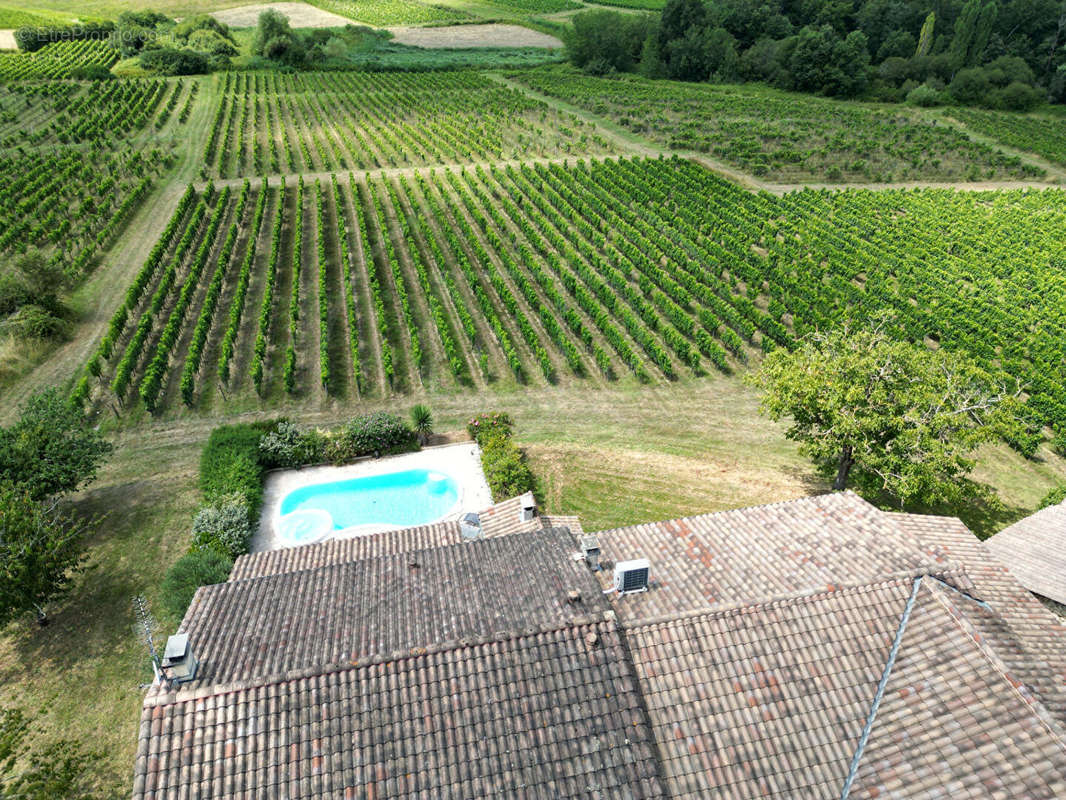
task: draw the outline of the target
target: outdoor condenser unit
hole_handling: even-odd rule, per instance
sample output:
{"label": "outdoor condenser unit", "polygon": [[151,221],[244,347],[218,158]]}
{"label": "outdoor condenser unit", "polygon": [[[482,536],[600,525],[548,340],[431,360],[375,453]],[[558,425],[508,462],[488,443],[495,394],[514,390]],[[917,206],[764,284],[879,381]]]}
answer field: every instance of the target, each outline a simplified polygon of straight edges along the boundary
{"label": "outdoor condenser unit", "polygon": [[189,643],[188,634],[182,633],[168,637],[162,664],[162,668],[166,677],[174,683],[182,683],[194,680],[198,666],[198,662]]}
{"label": "outdoor condenser unit", "polygon": [[614,589],[620,594],[643,592],[648,590],[650,567],[648,559],[637,559],[616,563],[614,569]]}

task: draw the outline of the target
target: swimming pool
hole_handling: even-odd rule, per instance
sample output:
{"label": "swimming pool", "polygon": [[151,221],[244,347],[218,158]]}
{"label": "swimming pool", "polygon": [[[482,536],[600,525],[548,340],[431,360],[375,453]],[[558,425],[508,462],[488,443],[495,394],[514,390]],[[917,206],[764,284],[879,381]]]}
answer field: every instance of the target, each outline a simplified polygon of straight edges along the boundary
{"label": "swimming pool", "polygon": [[319,541],[338,532],[358,532],[359,528],[408,527],[430,523],[447,515],[456,508],[460,495],[456,480],[444,472],[427,469],[411,469],[345,480],[312,484],[295,489],[282,498],[279,509],[279,535],[284,545],[291,546]]}

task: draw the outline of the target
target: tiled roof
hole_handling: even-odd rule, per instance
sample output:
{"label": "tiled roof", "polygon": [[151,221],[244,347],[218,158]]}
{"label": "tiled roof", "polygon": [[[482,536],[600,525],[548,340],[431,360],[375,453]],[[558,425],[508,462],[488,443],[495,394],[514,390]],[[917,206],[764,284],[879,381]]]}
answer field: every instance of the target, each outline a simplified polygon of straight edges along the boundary
{"label": "tiled roof", "polygon": [[[606,571],[593,575],[574,559],[576,521],[542,516],[522,535],[511,535],[517,513],[501,512],[491,538],[455,544],[447,527],[402,531],[248,559],[235,581],[199,591],[184,623],[203,666],[197,681],[174,692],[150,691],[142,722],[135,800],[270,798],[546,798],[817,798],[1066,797],[1066,625],[1026,591],[958,520],[881,512],[852,494],[845,493],[599,533]],[[652,587],[644,594],[605,597],[612,560],[650,558]],[[572,530],[538,527],[563,522]]]}
{"label": "tiled roof", "polygon": [[674,798],[838,797],[911,588],[912,578],[854,588],[695,615],[679,615],[673,620],[628,628],[627,634],[663,761],[664,774]]}
{"label": "tiled roof", "polygon": [[[197,682],[219,684],[293,673],[351,662],[374,654],[407,653],[416,648],[546,624],[563,624],[601,613],[609,607],[590,572],[565,554],[574,548],[568,531],[549,529],[518,536],[499,537],[199,588],[182,624],[201,662]],[[580,603],[570,603],[567,594],[574,589],[582,594]]]}
{"label": "tiled roof", "polygon": [[1043,509],[996,534],[986,541],[986,545],[996,558],[1005,564],[1015,578],[1029,590],[1066,605],[1066,502]]}
{"label": "tiled roof", "polygon": [[646,557],[651,563],[651,592],[620,598],[615,607],[623,621],[648,620],[678,612],[728,605],[759,602],[767,598],[846,584],[854,585],[897,575],[948,571],[954,566],[949,558],[924,552],[918,540],[897,527],[885,514],[851,493],[839,493],[774,504],[598,532],[604,567],[598,574],[604,589],[610,586],[613,562]]}
{"label": "tiled roof", "polygon": [[473,800],[477,798],[580,798],[590,800],[664,798],[653,749],[633,675],[624,669],[623,643],[612,625],[603,622],[544,631],[219,694],[188,692],[147,704],[142,717],[134,796],[146,800],[204,798],[380,800],[398,798]]}
{"label": "tiled roof", "polygon": [[1066,742],[1062,730],[1016,681],[970,620],[995,616],[971,600],[924,579],[910,615],[852,785],[851,800],[898,797],[927,798],[948,796],[965,800],[1004,797],[1049,800],[1066,797]]}
{"label": "tiled roof", "polygon": [[[399,529],[343,539],[334,539],[319,543],[247,554],[237,558],[229,579],[233,581],[342,563],[380,556],[454,544],[463,541],[459,521],[452,520],[421,526]],[[574,535],[580,535],[581,527],[576,517],[549,517],[536,514],[531,521],[522,521],[520,514],[525,497],[521,496],[503,501],[479,512],[483,536],[490,537],[520,533],[555,527],[569,527]]]}
{"label": "tiled roof", "polygon": [[332,539],[319,543],[246,554],[237,558],[229,578],[230,582],[309,569],[458,543],[462,541],[459,521],[447,521],[423,526],[413,527],[342,539]]}
{"label": "tiled roof", "polygon": [[998,633],[989,630],[986,637],[996,640],[994,646],[1011,670],[1033,690],[1061,723],[1066,724],[1066,620],[1054,614],[1013,578],[1006,568],[990,554],[986,544],[980,541],[957,519],[914,514],[888,514],[898,526],[920,539],[923,548],[934,557],[949,559],[961,565],[973,586],[971,593],[986,602],[999,619],[1002,630]]}

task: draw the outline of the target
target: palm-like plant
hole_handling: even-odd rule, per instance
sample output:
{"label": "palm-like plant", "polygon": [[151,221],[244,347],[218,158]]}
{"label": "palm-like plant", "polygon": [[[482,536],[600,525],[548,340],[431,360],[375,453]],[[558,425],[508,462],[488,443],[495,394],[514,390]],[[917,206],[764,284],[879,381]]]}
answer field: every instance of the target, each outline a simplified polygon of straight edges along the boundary
{"label": "palm-like plant", "polygon": [[431,412],[429,408],[422,404],[417,404],[412,408],[410,413],[413,429],[418,436],[420,445],[424,445],[433,431],[433,420]]}

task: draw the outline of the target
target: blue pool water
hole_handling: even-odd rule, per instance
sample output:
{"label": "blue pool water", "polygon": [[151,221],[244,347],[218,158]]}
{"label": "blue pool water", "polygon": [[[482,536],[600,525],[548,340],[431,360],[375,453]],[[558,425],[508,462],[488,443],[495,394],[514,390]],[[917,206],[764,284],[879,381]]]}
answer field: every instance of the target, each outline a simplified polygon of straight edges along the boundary
{"label": "blue pool water", "polygon": [[432,522],[447,514],[458,503],[459,491],[455,480],[447,474],[433,470],[414,469],[372,476],[305,486],[291,492],[283,498],[280,507],[280,535],[287,544],[299,544],[317,541],[335,531],[357,526],[374,525],[408,527]]}

